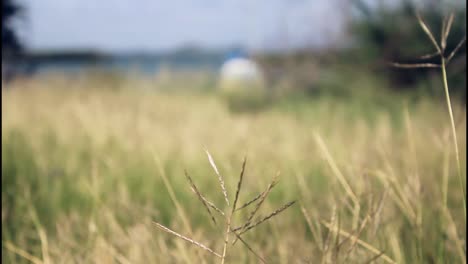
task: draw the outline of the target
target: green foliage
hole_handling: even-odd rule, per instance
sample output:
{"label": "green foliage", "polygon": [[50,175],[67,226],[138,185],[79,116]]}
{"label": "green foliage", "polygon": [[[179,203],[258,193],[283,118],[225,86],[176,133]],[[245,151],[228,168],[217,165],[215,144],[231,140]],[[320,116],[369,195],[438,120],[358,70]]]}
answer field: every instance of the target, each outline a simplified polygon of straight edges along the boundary
{"label": "green foliage", "polygon": [[271,105],[272,99],[271,95],[260,89],[244,89],[247,88],[252,88],[250,87],[237,87],[234,89],[220,91],[221,96],[225,102],[229,110],[235,113],[253,113],[261,111],[265,109]]}

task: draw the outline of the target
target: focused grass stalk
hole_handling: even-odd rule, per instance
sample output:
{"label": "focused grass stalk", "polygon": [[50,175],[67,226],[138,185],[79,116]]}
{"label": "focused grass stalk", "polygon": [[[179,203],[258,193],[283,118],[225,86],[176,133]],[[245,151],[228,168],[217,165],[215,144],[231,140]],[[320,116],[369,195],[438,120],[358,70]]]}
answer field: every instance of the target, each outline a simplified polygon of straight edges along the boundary
{"label": "focused grass stalk", "polygon": [[211,165],[215,172],[218,177],[219,182],[227,205],[229,206],[229,201],[227,192],[225,187],[225,183],[222,176],[221,175],[211,155],[208,151],[209,150],[205,150],[206,153],[208,157],[210,165]]}
{"label": "focused grass stalk", "polygon": [[240,230],[239,236],[252,229],[266,221],[277,215],[288,208],[293,205],[296,201],[291,201],[277,209],[273,212],[252,224],[242,228],[235,230],[232,231],[234,232]]}
{"label": "focused grass stalk", "polygon": [[[276,185],[277,181],[276,176],[266,189],[259,197],[254,199],[243,205],[240,209],[248,207],[248,205],[252,204],[257,200],[259,200],[255,208],[250,214],[246,222],[238,228],[234,229],[231,228],[232,225],[233,215],[238,212],[237,207],[244,177],[247,160],[248,159],[244,158],[240,175],[235,194],[234,200],[231,207],[229,202],[224,182],[209,152],[205,150],[211,165],[218,177],[219,183],[226,201],[228,212],[224,212],[206,198],[199,190],[192,179],[186,171],[185,175],[190,185],[192,190],[198,198],[201,203],[210,216],[213,222],[216,223],[215,218],[211,212],[210,207],[219,212],[224,217],[225,223],[225,227],[223,235],[223,248],[221,254],[201,243],[182,235],[159,223],[152,221],[155,225],[164,231],[171,234],[196,246],[203,249],[219,258],[221,264],[227,263],[226,262],[228,252],[229,240],[230,234],[235,236],[235,241],[240,240],[247,249],[263,263],[266,263],[265,259],[252,249],[252,248],[245,240],[241,238],[241,235],[246,232],[271,219],[293,205],[295,201],[290,202],[280,207],[265,217],[252,224],[251,223],[255,214],[259,211],[261,205],[265,200],[272,188]],[[162,171],[163,180],[168,190],[170,195],[176,206],[179,204],[170,185],[168,180]],[[159,163],[160,169],[161,170],[163,169]]]}
{"label": "focused grass stalk", "polygon": [[245,157],[242,166],[242,168],[239,179],[232,208],[231,212],[227,218],[226,231],[225,230],[224,245],[222,259],[221,263],[224,264],[229,240],[229,236],[231,228],[231,223],[234,212],[235,212],[238,199],[242,184],[244,173],[245,171],[246,159]]}
{"label": "focused grass stalk", "polygon": [[216,220],[211,211],[209,208],[208,202],[206,198],[202,195],[196,186],[191,178],[188,174],[186,170],[185,172],[186,178],[187,178],[190,184],[193,191],[197,196],[202,203],[205,208],[210,216],[214,224],[216,225]]}
{"label": "focused grass stalk", "polygon": [[419,24],[432,43],[436,50],[436,52],[430,55],[422,56],[424,58],[429,58],[435,56],[440,57],[440,65],[423,63],[407,64],[397,63],[393,63],[394,66],[402,68],[431,68],[436,67],[441,69],[444,90],[449,116],[451,126],[452,136],[456,159],[458,179],[463,199],[464,220],[466,225],[467,210],[466,205],[466,196],[464,187],[459,154],[459,149],[456,130],[448,83],[447,73],[446,69],[447,65],[466,41],[466,34],[459,42],[447,58],[445,55],[446,44],[454,18],[454,14],[452,13],[447,17],[445,17],[442,23],[442,30],[440,43],[437,43],[433,34],[420,15],[417,12],[416,16]]}
{"label": "focused grass stalk", "polygon": [[451,125],[452,135],[455,151],[458,178],[462,193],[465,219],[465,224],[466,222],[466,196],[464,188],[459,155],[459,150],[456,129],[455,124],[451,102],[447,78],[446,67],[446,63],[445,58],[441,55],[441,62],[442,66],[441,68],[443,77],[443,81],[446,98],[447,106],[450,118]]}
{"label": "focused grass stalk", "polygon": [[234,231],[240,231],[240,233],[244,233],[242,232],[248,227],[249,227],[253,218],[258,211],[273,187],[276,183],[276,179],[273,179],[273,180],[268,186],[266,190],[262,194],[259,201],[253,211],[250,213],[248,218],[244,225],[241,227],[234,229]]}
{"label": "focused grass stalk", "polygon": [[192,239],[182,235],[156,222],[153,222],[156,226],[165,231],[188,242],[201,248],[220,258],[222,258],[222,256],[203,244]]}
{"label": "focused grass stalk", "polygon": [[[265,193],[268,191],[268,187],[267,190],[264,191],[259,194],[235,210],[237,211],[241,210],[247,207],[261,198],[264,197]],[[273,182],[272,186],[269,189],[270,191],[276,186],[277,182]]]}

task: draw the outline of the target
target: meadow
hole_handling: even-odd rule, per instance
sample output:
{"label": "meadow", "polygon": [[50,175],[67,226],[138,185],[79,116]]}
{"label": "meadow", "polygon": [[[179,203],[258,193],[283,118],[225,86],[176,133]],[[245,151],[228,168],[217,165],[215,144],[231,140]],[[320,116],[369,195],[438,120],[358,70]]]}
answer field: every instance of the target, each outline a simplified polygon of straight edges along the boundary
{"label": "meadow", "polygon": [[[410,95],[379,92],[366,96],[350,96],[360,90],[369,90],[380,83],[358,81],[339,85],[349,85],[349,96],[284,97],[261,109],[249,111],[233,111],[223,96],[216,92],[216,83],[200,74],[184,78],[114,80],[110,78],[46,76],[16,83],[2,93],[2,262],[15,263],[218,263],[218,257],[157,227],[157,222],[220,253],[224,247],[223,225],[215,225],[191,189],[184,172],[188,173],[202,193],[215,204],[222,206],[225,199],[205,150],[209,151],[225,182],[228,198],[233,200],[245,156],[245,173],[238,203],[244,203],[263,191],[279,172],[278,183],[260,208],[259,215],[265,215],[292,200],[298,201],[289,208],[242,236],[253,251],[270,263],[466,263],[466,215],[463,202],[466,172],[466,106],[453,100],[453,107],[461,161],[462,183],[458,175],[450,122],[445,101],[423,97],[416,100]],[[225,263],[260,263],[260,259],[241,243],[229,246]],[[245,219],[248,210],[233,220]],[[215,215],[219,224],[224,220]]]}

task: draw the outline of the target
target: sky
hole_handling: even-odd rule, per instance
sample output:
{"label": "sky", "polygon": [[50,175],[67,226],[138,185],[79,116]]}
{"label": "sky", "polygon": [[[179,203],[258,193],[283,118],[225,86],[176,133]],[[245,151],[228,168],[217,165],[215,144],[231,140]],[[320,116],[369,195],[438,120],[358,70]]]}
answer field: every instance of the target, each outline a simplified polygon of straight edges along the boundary
{"label": "sky", "polygon": [[[29,48],[33,50],[44,50],[91,49],[112,52],[146,51],[153,52],[172,50],[189,45],[207,48],[223,48],[240,45],[251,50],[269,50],[273,49],[286,50],[307,47],[325,47],[345,41],[346,26],[352,11],[351,0],[17,0],[26,7],[27,21],[21,24],[21,32]],[[372,8],[380,4],[391,6],[405,0],[361,0],[368,3]],[[452,3],[461,3],[460,0],[430,0]],[[408,0],[417,3],[429,0]]]}
{"label": "sky", "polygon": [[174,0],[170,1],[152,0],[22,0],[27,10],[28,19],[22,30],[29,48],[33,50],[74,49],[94,49],[111,52],[146,51],[154,52],[174,49],[189,45],[193,45],[208,48],[222,48],[241,44],[251,50],[276,49],[289,49],[306,46],[313,47],[328,45],[338,39],[342,34],[349,0]]}

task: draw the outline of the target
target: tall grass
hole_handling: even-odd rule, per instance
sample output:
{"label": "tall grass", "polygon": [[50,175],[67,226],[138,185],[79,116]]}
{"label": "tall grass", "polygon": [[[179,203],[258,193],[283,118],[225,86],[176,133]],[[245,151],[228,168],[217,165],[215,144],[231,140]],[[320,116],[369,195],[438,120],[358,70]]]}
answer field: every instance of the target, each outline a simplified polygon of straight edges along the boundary
{"label": "tall grass", "polygon": [[[222,256],[225,239],[220,239],[219,216],[210,208],[219,225],[215,225],[188,182],[183,169],[189,172],[199,192],[216,205],[227,204],[203,148],[209,149],[228,191],[239,182],[239,168],[245,153],[250,157],[238,203],[247,202],[263,191],[277,171],[282,171],[280,181],[262,204],[262,211],[273,212],[288,200],[299,199],[301,206],[292,208],[241,236],[254,252],[270,263],[315,262],[328,263],[457,263],[465,261],[466,227],[462,211],[463,199],[458,183],[456,157],[451,142],[452,125],[447,121],[446,106],[426,98],[412,104],[403,97],[395,96],[391,108],[383,108],[379,105],[329,99],[280,104],[255,114],[232,114],[222,99],[207,93],[171,93],[136,89],[131,81],[116,90],[100,87],[99,82],[51,78],[16,84],[15,88],[2,92],[2,260],[8,263],[109,262],[132,263],[210,263],[219,259],[155,228],[154,221],[206,246]],[[462,176],[466,174],[466,106],[452,104]],[[258,263],[258,257],[239,242],[228,246],[225,259],[230,263]],[[233,215],[232,223],[241,223],[249,218],[249,211],[242,210]]]}

